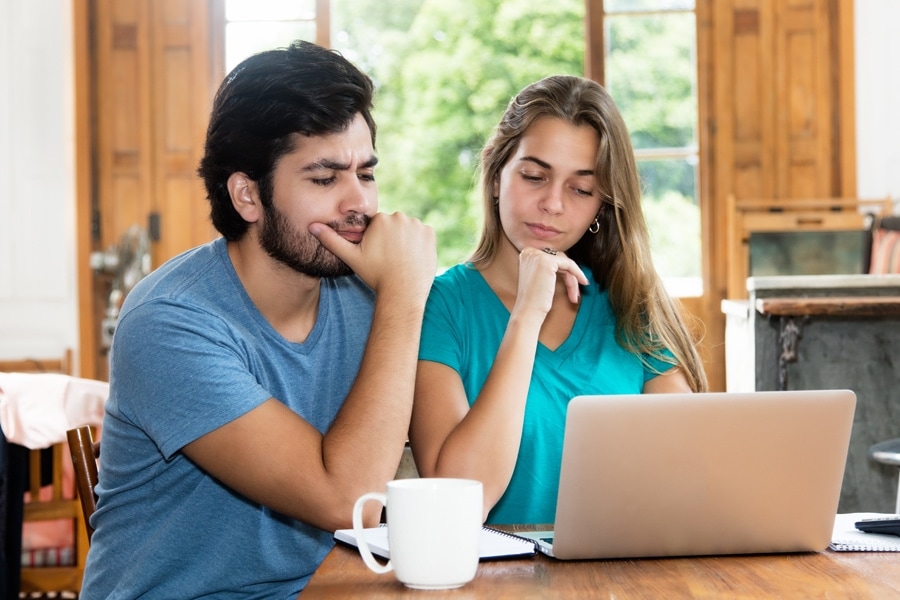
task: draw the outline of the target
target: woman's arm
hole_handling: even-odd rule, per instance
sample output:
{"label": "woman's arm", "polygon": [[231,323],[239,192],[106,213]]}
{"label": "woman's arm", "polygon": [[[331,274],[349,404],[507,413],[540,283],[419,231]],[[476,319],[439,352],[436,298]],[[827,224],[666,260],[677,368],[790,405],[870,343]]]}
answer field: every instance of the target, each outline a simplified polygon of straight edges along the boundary
{"label": "woman's arm", "polygon": [[[428,361],[419,361],[410,431],[410,440],[419,473],[424,476],[463,477],[476,479],[484,482],[485,516],[505,492],[514,470],[521,440],[528,391],[541,329],[554,301],[565,302],[577,297],[577,285],[587,281],[575,263],[563,255],[553,256],[528,247],[519,256],[518,289],[504,335],[485,383],[471,408],[459,374],[448,366]],[[569,280],[574,281],[574,294]]]}
{"label": "woman's arm", "polygon": [[474,404],[470,409],[460,376],[454,369],[436,362],[419,361],[410,431],[410,441],[419,474],[428,477],[464,477],[482,481],[484,488],[485,516],[504,493],[514,470],[520,444],[528,389],[531,376],[540,324],[521,324],[512,317],[487,379]]}
{"label": "woman's arm", "polygon": [[645,382],[643,389],[643,393],[689,393],[693,392],[682,370],[678,367],[675,367]]}

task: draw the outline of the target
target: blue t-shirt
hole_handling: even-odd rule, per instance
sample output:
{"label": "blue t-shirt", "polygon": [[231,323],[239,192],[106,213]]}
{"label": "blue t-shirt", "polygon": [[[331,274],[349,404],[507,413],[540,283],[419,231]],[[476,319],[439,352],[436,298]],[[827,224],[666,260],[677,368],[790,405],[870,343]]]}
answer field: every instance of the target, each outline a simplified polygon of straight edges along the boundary
{"label": "blue t-shirt", "polygon": [[120,315],[112,347],[110,393],[103,425],[97,509],[90,522],[94,527],[81,598],[295,598],[333,545],[332,534],[285,516],[238,495],[200,469],[179,451],[187,444],[250,411],[274,396],[323,433],[330,427],[349,390],[360,365],[372,319],[374,295],[356,276],[322,280],[317,321],[304,343],[288,342],[270,326],[247,295],[228,257],[223,238],[174,257],[139,283],[127,298]]}
{"label": "blue t-shirt", "polygon": [[[672,367],[660,360],[649,360],[656,371],[646,368],[638,356],[623,349],[615,340],[615,320],[607,293],[599,288],[588,268],[583,270],[590,284],[582,287],[582,299],[570,336],[554,351],[538,343],[527,400],[521,442],[514,473],[507,489],[488,516],[487,522],[499,524],[548,524],[554,522],[566,411],[569,399],[582,394],[630,394],[642,392],[645,382]],[[479,272],[470,265],[457,265],[436,278],[427,302],[418,359],[443,363],[459,372],[470,406],[474,403],[488,375],[506,329],[510,314]]]}

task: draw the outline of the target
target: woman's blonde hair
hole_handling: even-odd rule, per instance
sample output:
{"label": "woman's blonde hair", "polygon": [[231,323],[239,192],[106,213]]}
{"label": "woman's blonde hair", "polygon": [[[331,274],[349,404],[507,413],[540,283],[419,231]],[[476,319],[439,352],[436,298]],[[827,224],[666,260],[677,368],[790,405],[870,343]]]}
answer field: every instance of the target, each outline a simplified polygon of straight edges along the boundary
{"label": "woman's blonde hair", "polygon": [[[648,231],[641,204],[641,185],[628,130],[615,103],[603,87],[592,80],[573,76],[551,76],[529,85],[511,100],[499,124],[483,149],[481,164],[481,181],[483,197],[484,225],[478,245],[470,260],[476,266],[489,264],[494,259],[504,236],[493,191],[503,167],[515,152],[523,135],[536,120],[545,117],[554,117],[575,125],[592,127],[599,136],[594,168],[596,184],[601,196],[601,206],[596,219],[600,230],[595,234],[588,231],[566,254],[575,261],[589,267],[601,289],[607,290],[617,321],[617,340],[624,348],[639,355],[650,355],[680,367],[694,391],[706,391],[708,387],[706,376],[694,339],[685,322],[687,317],[678,301],[669,295],[652,263]],[[665,354],[666,348],[675,359]]]}

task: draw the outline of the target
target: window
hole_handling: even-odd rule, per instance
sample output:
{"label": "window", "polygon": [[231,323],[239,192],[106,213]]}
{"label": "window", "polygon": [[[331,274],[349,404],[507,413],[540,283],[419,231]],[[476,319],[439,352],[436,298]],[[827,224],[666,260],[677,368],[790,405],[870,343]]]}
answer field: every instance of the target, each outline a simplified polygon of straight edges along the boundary
{"label": "window", "polygon": [[[550,4],[524,0],[330,0],[330,44],[371,76],[377,88],[374,116],[378,125],[377,147],[380,161],[376,174],[382,211],[402,210],[422,219],[437,230],[439,266],[448,267],[465,259],[474,248],[480,227],[481,204],[475,171],[481,148],[512,96],[526,84],[550,74],[584,74],[584,0],[558,0]],[[226,42],[229,68],[252,51],[285,43],[296,36],[312,39],[314,32],[308,17],[315,14],[314,0],[286,1],[283,12],[276,11],[276,0],[226,0],[229,9]]]}
{"label": "window", "polygon": [[[335,47],[374,78],[377,88],[375,115],[378,126],[378,149],[382,160],[377,171],[382,210],[405,210],[435,227],[439,242],[439,262],[444,268],[464,259],[473,248],[480,222],[480,202],[475,175],[478,152],[512,95],[527,83],[552,73],[584,73],[584,0],[559,0],[551,5],[521,0],[397,0],[388,4],[380,0],[225,0],[226,36],[226,71],[254,52],[302,38]],[[702,294],[701,229],[698,189],[696,22],[694,0],[604,0],[603,7],[605,85],[621,109],[631,134],[644,187],[644,200],[655,263],[673,293],[684,297]]]}
{"label": "window", "polygon": [[333,45],[370,74],[377,84],[375,116],[379,126],[378,151],[382,160],[377,173],[382,207],[386,210],[402,210],[422,219],[437,230],[439,266],[447,267],[466,259],[474,248],[480,228],[482,208],[476,170],[481,149],[513,95],[526,85],[549,74],[584,74],[584,0],[560,0],[550,3],[527,0],[399,0],[388,3],[378,0],[332,0]]}
{"label": "window", "polygon": [[226,73],[245,58],[259,51],[289,45],[294,39],[304,39],[328,46],[327,13],[327,1],[317,0],[225,0],[225,69]]}
{"label": "window", "polygon": [[622,112],[630,131],[644,188],[644,206],[650,232],[654,261],[672,293],[681,296],[698,296],[702,294],[701,225],[698,197],[698,130],[696,36],[695,2],[691,0],[603,0],[605,85]]}

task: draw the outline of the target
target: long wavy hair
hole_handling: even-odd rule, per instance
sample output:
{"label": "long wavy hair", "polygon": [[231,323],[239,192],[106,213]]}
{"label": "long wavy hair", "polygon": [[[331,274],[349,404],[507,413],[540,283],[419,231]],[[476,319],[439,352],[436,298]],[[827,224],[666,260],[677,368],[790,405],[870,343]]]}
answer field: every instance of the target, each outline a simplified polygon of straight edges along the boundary
{"label": "long wavy hair", "polygon": [[483,149],[480,169],[483,198],[484,224],[478,245],[469,260],[476,266],[485,266],[493,261],[504,237],[493,190],[503,167],[515,152],[523,135],[536,120],[543,117],[555,117],[577,126],[591,126],[599,135],[594,168],[596,184],[603,200],[596,219],[600,229],[596,234],[587,231],[567,253],[570,258],[590,268],[597,283],[608,292],[617,322],[616,334],[619,345],[641,357],[652,356],[682,369],[692,389],[706,392],[708,384],[695,339],[686,322],[688,317],[678,300],[669,295],[652,262],[648,231],[641,204],[641,185],[628,130],[616,105],[603,87],[592,80],[573,76],[551,76],[525,87],[510,102],[499,124]]}

